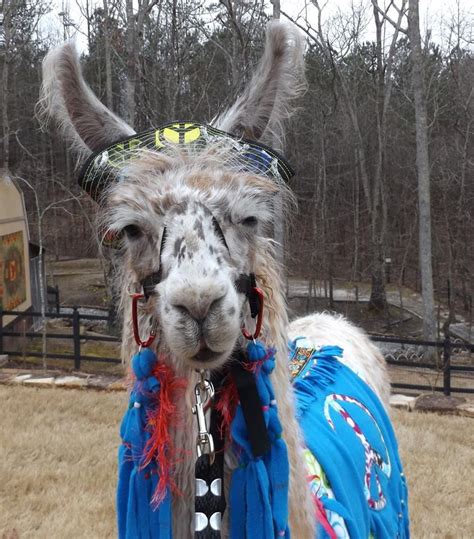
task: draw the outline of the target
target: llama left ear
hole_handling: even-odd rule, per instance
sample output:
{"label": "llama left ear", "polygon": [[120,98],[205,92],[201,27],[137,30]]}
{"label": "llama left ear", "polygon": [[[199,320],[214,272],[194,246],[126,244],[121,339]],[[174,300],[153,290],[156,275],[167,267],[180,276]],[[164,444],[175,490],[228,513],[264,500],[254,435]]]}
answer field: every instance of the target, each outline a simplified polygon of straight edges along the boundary
{"label": "llama left ear", "polygon": [[216,119],[213,123],[217,128],[230,133],[270,145],[277,149],[282,149],[284,138],[284,121],[289,118],[294,111],[293,101],[302,94],[305,88],[303,49],[304,45],[298,30],[294,27],[278,21],[272,21],[267,28],[264,53],[250,82],[244,92],[237,100],[232,107]]}
{"label": "llama left ear", "polygon": [[84,80],[77,51],[72,43],[68,42],[50,51],[43,61],[43,79],[40,100],[38,104],[40,114],[45,124],[51,117],[56,122],[75,151],[81,156],[86,157],[91,153],[132,135],[136,132],[127,124],[101,103]]}

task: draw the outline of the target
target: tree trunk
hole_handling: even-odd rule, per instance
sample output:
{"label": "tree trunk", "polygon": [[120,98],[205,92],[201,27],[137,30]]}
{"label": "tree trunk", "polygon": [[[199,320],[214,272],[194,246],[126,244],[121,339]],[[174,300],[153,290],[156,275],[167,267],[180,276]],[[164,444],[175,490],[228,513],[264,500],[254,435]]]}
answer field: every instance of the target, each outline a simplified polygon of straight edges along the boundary
{"label": "tree trunk", "polygon": [[109,110],[113,110],[112,78],[111,57],[111,52],[109,15],[108,0],[103,0],[104,18],[104,44],[105,66],[105,70],[106,82],[105,86],[106,90],[106,104]]}
{"label": "tree trunk", "polygon": [[280,13],[281,15],[280,6],[280,0],[271,0],[271,4],[273,5],[273,19],[280,19]]}
{"label": "tree trunk", "polygon": [[372,246],[371,265],[371,292],[369,302],[369,308],[378,311],[385,311],[387,308],[387,304],[385,283],[384,274],[384,265],[382,244],[379,242],[373,242]]}
{"label": "tree trunk", "polygon": [[430,190],[430,168],[428,144],[427,110],[424,83],[424,74],[419,23],[419,7],[418,0],[409,0],[408,22],[411,51],[412,77],[415,111],[416,143],[416,162],[418,181],[419,229],[419,258],[422,286],[423,312],[423,335],[425,339],[434,340],[436,336],[436,324],[434,300],[431,239],[431,213]]}
{"label": "tree trunk", "polygon": [[126,0],[126,14],[127,22],[126,43],[127,57],[126,66],[125,99],[125,109],[126,119],[129,125],[133,127],[135,122],[135,103],[136,81],[136,22],[133,10],[133,0]]}
{"label": "tree trunk", "polygon": [[9,56],[11,33],[11,9],[5,1],[4,5],[3,18],[3,37],[2,35],[4,43],[0,50],[3,61],[2,62],[2,73],[1,96],[0,101],[2,112],[2,136],[3,140],[2,145],[2,153],[0,157],[0,169],[4,169],[8,172],[9,164],[9,138],[10,136],[8,110],[8,100],[9,94],[8,90],[9,80]]}

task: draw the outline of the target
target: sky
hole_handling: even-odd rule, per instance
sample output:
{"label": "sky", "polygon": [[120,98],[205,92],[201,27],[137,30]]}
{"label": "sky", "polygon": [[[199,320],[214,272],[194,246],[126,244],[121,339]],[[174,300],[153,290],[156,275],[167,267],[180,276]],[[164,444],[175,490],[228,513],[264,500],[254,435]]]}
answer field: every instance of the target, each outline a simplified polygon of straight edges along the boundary
{"label": "sky", "polygon": [[[447,39],[447,31],[448,23],[456,14],[458,7],[464,14],[464,27],[463,32],[471,42],[470,48],[474,48],[474,2],[470,0],[420,0],[421,32],[424,36],[429,28],[433,41],[440,42]],[[83,0],[52,0],[52,11],[43,19],[41,27],[44,35],[53,32],[57,40],[62,40],[64,32],[68,38],[73,37],[81,50],[86,49],[86,37],[80,33],[85,31],[84,19],[78,4],[84,3]],[[362,5],[370,17],[371,9],[370,0],[320,0],[320,4],[325,6],[323,12],[323,19],[327,24],[328,29],[332,29],[331,18],[336,17],[341,13],[346,15],[350,13],[353,6],[357,8]],[[308,17],[311,22],[316,22],[316,11],[309,0],[281,0],[281,10],[292,17],[308,13]],[[373,24],[369,22],[364,37],[371,40],[374,36]],[[63,29],[63,18],[74,24]],[[379,0],[380,5],[387,3],[387,0]],[[102,0],[96,0],[96,4],[102,4]],[[68,14],[60,16],[60,12]],[[309,5],[305,11],[305,4]],[[400,4],[400,0],[395,3]]]}

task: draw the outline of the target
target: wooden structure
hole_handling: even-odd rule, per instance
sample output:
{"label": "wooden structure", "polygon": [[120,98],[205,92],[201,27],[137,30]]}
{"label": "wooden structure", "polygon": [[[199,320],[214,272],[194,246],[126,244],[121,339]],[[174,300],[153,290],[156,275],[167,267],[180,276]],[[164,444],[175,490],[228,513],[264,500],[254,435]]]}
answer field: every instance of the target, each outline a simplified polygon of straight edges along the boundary
{"label": "wooden structure", "polygon": [[[0,173],[0,305],[3,310],[27,311],[32,305],[31,291],[29,244],[29,234],[26,213],[22,193],[6,173]],[[15,318],[14,314],[3,318],[3,326],[9,325]]]}

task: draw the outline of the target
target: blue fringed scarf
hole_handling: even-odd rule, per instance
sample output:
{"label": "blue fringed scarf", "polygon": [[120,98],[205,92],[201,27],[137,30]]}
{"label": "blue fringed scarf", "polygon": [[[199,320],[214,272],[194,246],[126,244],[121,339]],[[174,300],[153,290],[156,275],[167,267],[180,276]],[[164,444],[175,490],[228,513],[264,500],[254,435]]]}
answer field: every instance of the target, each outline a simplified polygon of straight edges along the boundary
{"label": "blue fringed scarf", "polygon": [[120,430],[120,435],[123,442],[119,449],[119,474],[117,490],[117,501],[118,533],[119,539],[172,539],[171,496],[169,486],[165,491],[163,499],[158,505],[152,503],[159,481],[158,470],[155,462],[145,463],[145,447],[151,436],[147,428],[148,418],[157,395],[160,390],[160,381],[151,373],[157,361],[156,354],[146,347],[132,358],[132,367],[136,380],[130,396],[129,407],[123,418]]}
{"label": "blue fringed scarf", "polygon": [[[279,537],[289,538],[288,521],[288,495],[289,465],[286,445],[282,437],[282,430],[270,376],[275,367],[275,351],[264,347],[260,342],[250,342],[247,347],[246,367],[254,373],[256,384],[270,441],[270,450],[263,457],[254,457],[242,409],[239,402],[230,428],[232,443],[239,465],[232,475],[230,493],[231,539],[273,539]],[[119,477],[117,493],[118,530],[120,539],[172,539],[171,496],[169,487],[159,504],[153,504],[153,498],[159,479],[159,470],[153,461],[147,464],[145,457],[145,447],[151,436],[148,426],[149,415],[159,398],[160,382],[152,373],[157,361],[156,355],[146,347],[132,358],[132,367],[136,380],[131,394],[129,407],[123,419],[120,432],[123,443],[119,450]]]}

